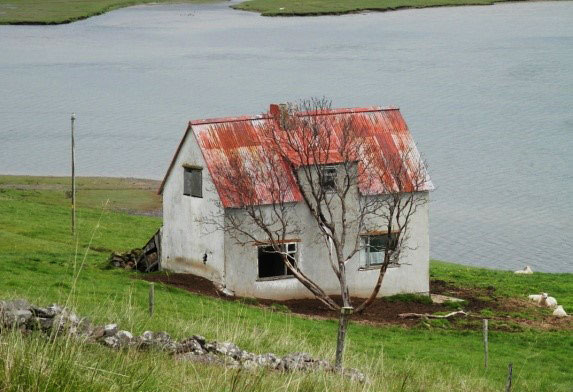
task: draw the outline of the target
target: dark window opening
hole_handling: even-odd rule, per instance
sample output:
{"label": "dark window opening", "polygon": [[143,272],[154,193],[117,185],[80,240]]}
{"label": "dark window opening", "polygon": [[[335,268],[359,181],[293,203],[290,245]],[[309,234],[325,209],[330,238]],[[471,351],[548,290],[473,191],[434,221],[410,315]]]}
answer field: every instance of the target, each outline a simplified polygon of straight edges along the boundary
{"label": "dark window opening", "polygon": [[336,182],[337,172],[336,167],[332,166],[327,166],[320,168],[321,172],[320,179],[320,185],[322,190],[326,192],[327,191],[332,191],[336,189]]}
{"label": "dark window opening", "polygon": [[189,196],[195,197],[202,198],[202,170],[199,168],[192,168],[184,167],[184,189],[183,194]]}
{"label": "dark window opening", "polygon": [[282,277],[286,277],[294,275],[291,269],[285,264],[283,257],[286,257],[293,266],[296,266],[296,256],[297,248],[296,243],[287,243],[289,244],[280,245],[280,252],[275,251],[272,246],[260,246],[258,249],[258,278]]}

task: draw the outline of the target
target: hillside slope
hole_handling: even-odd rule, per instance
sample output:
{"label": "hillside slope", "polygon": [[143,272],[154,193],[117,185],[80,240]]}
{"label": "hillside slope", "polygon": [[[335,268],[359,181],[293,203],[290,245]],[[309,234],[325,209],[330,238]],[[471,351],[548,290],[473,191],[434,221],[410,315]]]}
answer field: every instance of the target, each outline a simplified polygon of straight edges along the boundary
{"label": "hillside slope", "polygon": [[[350,326],[346,364],[368,373],[371,383],[357,384],[332,374],[248,372],[180,362],[160,353],[117,352],[93,345],[81,345],[62,340],[50,342],[35,336],[24,337],[16,333],[0,333],[0,391],[43,390],[133,391],[137,390],[266,391],[348,391],[441,390],[464,391],[499,391],[505,384],[507,364],[513,362],[515,391],[570,391],[573,387],[571,376],[573,338],[571,330],[553,331],[527,329],[514,332],[492,331],[490,335],[490,367],[483,370],[481,330],[453,329],[441,324],[420,325],[409,328],[372,326],[354,322]],[[126,250],[142,245],[161,223],[159,218],[129,214],[113,210],[118,201],[112,188],[108,193],[111,200],[93,208],[86,205],[78,211],[79,234],[77,243],[72,239],[69,228],[70,212],[63,189],[46,189],[47,180],[37,179],[34,185],[21,186],[15,177],[0,177],[0,298],[25,298],[39,304],[59,303],[68,305],[99,323],[118,322],[122,328],[138,333],[148,330],[163,330],[180,339],[197,333],[219,341],[232,341],[250,351],[283,353],[305,351],[317,357],[334,358],[336,322],[297,316],[278,308],[251,306],[239,301],[230,302],[191,293],[165,285],[156,286],[156,312],[152,318],[147,315],[148,282],[138,279],[134,272],[104,269],[111,250]],[[515,276],[497,271],[474,269],[453,264],[432,263],[432,278],[461,285],[498,285],[509,296],[519,296],[530,287],[558,293],[563,303],[572,304],[572,275],[536,274],[524,281],[514,280]],[[140,194],[126,186],[121,193],[123,200],[139,200],[128,193]],[[85,195],[80,187],[78,200],[85,204]],[[126,210],[139,210],[123,205]]]}

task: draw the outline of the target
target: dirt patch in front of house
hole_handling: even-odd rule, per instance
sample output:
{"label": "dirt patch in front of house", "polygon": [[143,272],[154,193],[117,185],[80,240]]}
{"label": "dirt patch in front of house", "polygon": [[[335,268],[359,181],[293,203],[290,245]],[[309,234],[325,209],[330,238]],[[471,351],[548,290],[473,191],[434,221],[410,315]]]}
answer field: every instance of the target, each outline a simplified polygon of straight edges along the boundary
{"label": "dirt patch in front of house", "polygon": [[152,282],[159,282],[195,293],[209,296],[227,298],[222,296],[215,287],[212,282],[207,279],[192,274],[170,273],[161,273],[159,274],[152,274],[138,275],[143,279]]}
{"label": "dirt patch in front of house", "polygon": [[[541,308],[526,300],[497,296],[494,287],[482,288],[460,288],[440,280],[432,280],[430,286],[431,293],[457,297],[466,301],[460,307],[468,313],[468,317],[451,318],[446,321],[436,320],[404,319],[398,316],[403,313],[443,314],[457,310],[453,304],[431,304],[418,302],[414,299],[378,298],[363,314],[353,314],[352,321],[376,325],[390,325],[411,327],[419,326],[478,330],[482,328],[482,319],[486,318],[490,319],[490,329],[517,332],[531,328],[547,330],[573,330],[573,317],[561,319],[552,316],[549,309]],[[140,278],[152,282],[157,282],[180,288],[190,292],[231,301],[235,301],[276,311],[286,311],[307,317],[322,319],[338,319],[338,313],[329,309],[317,299],[301,299],[281,301],[264,299],[229,297],[222,295],[208,279],[190,274],[168,273],[138,275]],[[353,303],[358,304],[364,299],[354,298]],[[339,303],[340,297],[333,297]]]}

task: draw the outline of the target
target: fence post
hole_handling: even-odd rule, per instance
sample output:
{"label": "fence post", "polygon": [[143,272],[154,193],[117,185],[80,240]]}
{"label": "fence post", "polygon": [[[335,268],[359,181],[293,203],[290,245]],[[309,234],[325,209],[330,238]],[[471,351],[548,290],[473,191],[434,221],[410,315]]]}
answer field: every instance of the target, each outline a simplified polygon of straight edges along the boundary
{"label": "fence post", "polygon": [[488,364],[488,319],[483,319],[483,332],[484,352],[484,366],[487,370]]}
{"label": "fence post", "polygon": [[511,391],[512,383],[512,364],[511,362],[508,366],[508,375],[505,392],[509,392]]}
{"label": "fence post", "polygon": [[152,282],[149,287],[149,312],[150,316],[153,316],[154,310],[155,298],[154,287],[154,283]]}
{"label": "fence post", "polygon": [[72,113],[71,116],[71,183],[72,213],[72,218],[71,227],[72,235],[75,236],[76,232],[76,197],[75,174],[75,148],[74,129],[75,119],[76,121],[75,113]]}

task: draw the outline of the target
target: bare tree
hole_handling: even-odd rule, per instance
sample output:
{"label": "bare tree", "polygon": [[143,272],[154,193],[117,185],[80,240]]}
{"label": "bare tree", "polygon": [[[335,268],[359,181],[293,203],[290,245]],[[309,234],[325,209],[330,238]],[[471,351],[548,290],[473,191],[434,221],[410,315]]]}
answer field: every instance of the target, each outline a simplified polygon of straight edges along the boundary
{"label": "bare tree", "polygon": [[[371,128],[357,121],[353,115],[330,116],[330,101],[323,98],[306,100],[298,104],[283,105],[278,113],[274,113],[271,121],[263,122],[258,131],[260,146],[248,161],[237,151],[230,153],[225,170],[217,171],[213,174],[225,183],[224,198],[235,207],[226,211],[223,229],[240,244],[252,243],[271,247],[273,252],[281,255],[284,263],[292,273],[313,295],[330,309],[340,311],[335,365],[341,367],[348,319],[353,311],[363,312],[379,294],[388,266],[400,263],[400,253],[406,250],[409,224],[418,207],[427,201],[422,193],[428,181],[424,165],[416,150],[405,145],[402,151],[384,155],[373,141]],[[284,244],[301,232],[299,217],[293,212],[301,202],[318,227],[319,237],[328,251],[328,261],[340,285],[340,300],[333,298],[299,267],[289,255]],[[368,299],[352,299],[347,280],[346,264],[365,246],[374,246],[363,242],[364,233],[379,233],[389,240],[377,252],[384,251],[377,280]]]}

